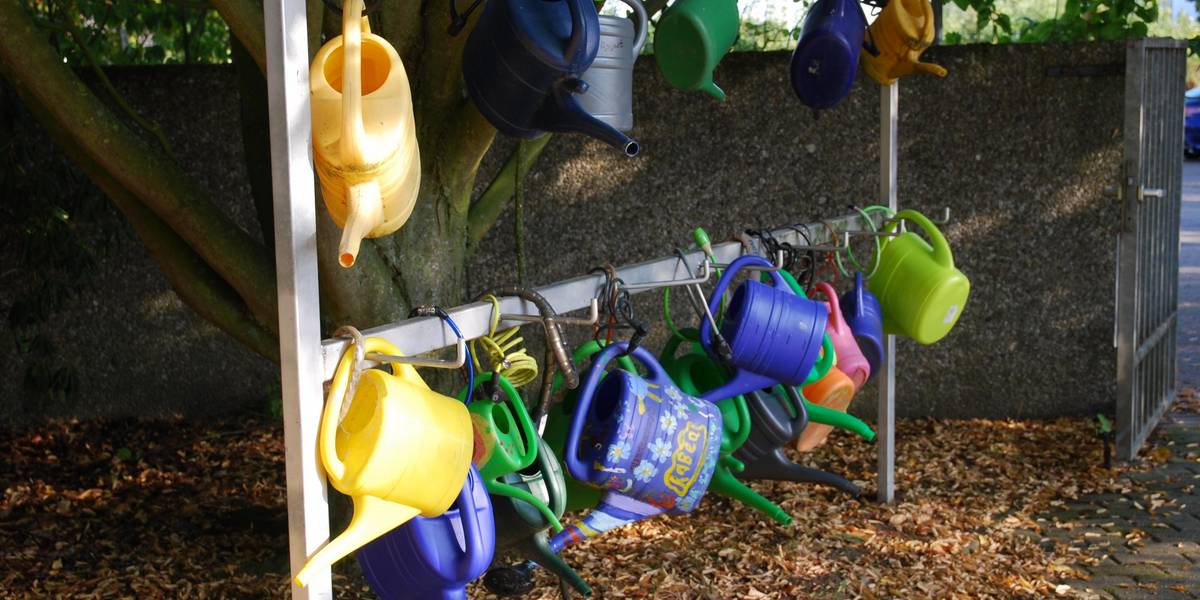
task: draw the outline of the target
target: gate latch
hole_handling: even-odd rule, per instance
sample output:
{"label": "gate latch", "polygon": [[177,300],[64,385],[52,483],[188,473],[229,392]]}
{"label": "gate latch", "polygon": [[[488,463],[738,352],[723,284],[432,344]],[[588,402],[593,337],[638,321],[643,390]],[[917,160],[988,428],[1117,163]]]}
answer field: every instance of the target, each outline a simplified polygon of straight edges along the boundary
{"label": "gate latch", "polygon": [[1160,188],[1148,188],[1144,186],[1137,186],[1137,198],[1138,202],[1143,202],[1148,198],[1165,198],[1165,190]]}

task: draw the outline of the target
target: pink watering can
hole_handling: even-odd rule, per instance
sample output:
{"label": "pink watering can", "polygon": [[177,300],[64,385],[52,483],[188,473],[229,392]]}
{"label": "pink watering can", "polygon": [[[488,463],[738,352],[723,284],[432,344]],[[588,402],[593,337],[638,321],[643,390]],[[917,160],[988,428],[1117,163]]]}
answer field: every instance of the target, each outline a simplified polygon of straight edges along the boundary
{"label": "pink watering can", "polygon": [[835,350],[837,360],[836,367],[850,378],[856,391],[862,387],[870,376],[871,367],[861,350],[850,326],[843,317],[838,296],[835,289],[829,283],[821,282],[814,286],[813,291],[822,295],[827,299],[826,306],[829,313],[826,330]]}

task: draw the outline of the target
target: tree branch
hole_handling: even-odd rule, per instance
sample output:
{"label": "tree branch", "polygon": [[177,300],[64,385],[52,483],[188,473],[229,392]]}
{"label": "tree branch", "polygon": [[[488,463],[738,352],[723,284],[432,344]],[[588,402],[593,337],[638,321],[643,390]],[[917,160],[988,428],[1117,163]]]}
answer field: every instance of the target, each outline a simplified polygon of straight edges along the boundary
{"label": "tree branch", "polygon": [[[266,69],[265,30],[263,10],[261,4],[248,0],[209,0],[212,6],[219,14],[229,27],[231,31],[242,43],[264,74]],[[310,53],[315,51],[310,48]]]}
{"label": "tree branch", "polygon": [[259,321],[273,331],[278,326],[273,262],[269,253],[221,212],[210,200],[202,195],[176,164],[150,149],[145,142],[126,127],[89,90],[50,47],[17,0],[0,0],[0,70],[29,102],[43,106],[45,122],[55,124],[64,134],[63,145],[92,161],[175,232],[242,297]]}
{"label": "tree branch", "polygon": [[[468,242],[473,250],[481,241],[500,215],[508,202],[512,197],[515,189],[514,181],[518,152],[514,149],[502,167],[470,209],[468,220]],[[518,143],[524,144],[521,172],[527,173],[553,135],[546,134],[533,140],[523,140]]]}
{"label": "tree branch", "polygon": [[274,362],[279,362],[278,339],[254,320],[241,299],[186,243],[96,163],[69,143],[70,135],[63,126],[51,118],[44,106],[32,101],[17,87],[18,94],[22,96],[25,105],[64,150],[68,156],[105,194],[127,218],[175,292],[191,309],[253,351]]}

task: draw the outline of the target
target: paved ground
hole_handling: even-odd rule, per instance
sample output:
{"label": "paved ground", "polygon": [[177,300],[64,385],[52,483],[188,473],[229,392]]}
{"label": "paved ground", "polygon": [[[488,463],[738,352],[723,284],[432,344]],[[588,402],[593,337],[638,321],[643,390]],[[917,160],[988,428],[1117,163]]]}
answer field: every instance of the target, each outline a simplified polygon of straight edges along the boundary
{"label": "paved ground", "polygon": [[1082,596],[1128,600],[1150,598],[1200,599],[1200,414],[1169,413],[1155,435],[1159,457],[1167,459],[1151,470],[1125,475],[1133,482],[1121,492],[1082,498],[1047,516],[1046,536],[1071,544],[1088,547],[1099,562],[1085,567],[1090,576],[1088,580],[1067,581],[1073,591]]}
{"label": "paved ground", "polygon": [[[1067,582],[1071,592],[1087,597],[1117,598],[1123,600],[1150,598],[1200,598],[1200,410],[1200,399],[1188,391],[1174,412],[1168,413],[1152,439],[1151,459],[1160,462],[1148,471],[1127,474],[1131,484],[1120,492],[1082,498],[1047,516],[1046,535],[1064,542],[1088,546],[1099,563],[1086,566],[1090,579]],[[1200,161],[1186,161],[1184,168],[1181,246],[1178,371],[1182,388],[1200,388]]]}

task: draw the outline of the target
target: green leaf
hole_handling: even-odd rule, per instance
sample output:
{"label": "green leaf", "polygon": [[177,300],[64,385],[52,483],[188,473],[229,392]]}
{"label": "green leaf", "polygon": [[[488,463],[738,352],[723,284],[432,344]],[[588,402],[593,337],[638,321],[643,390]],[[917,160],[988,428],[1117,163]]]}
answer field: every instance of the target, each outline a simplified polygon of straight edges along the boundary
{"label": "green leaf", "polygon": [[1012,32],[1010,17],[1005,14],[1000,14],[996,16],[996,25],[1003,31],[1007,34],[1011,34]]}
{"label": "green leaf", "polygon": [[133,457],[133,453],[129,448],[125,447],[121,447],[116,450],[115,455],[116,458],[121,461],[125,461],[129,460]]}
{"label": "green leaf", "polygon": [[1148,27],[1145,23],[1139,22],[1135,22],[1129,27],[1128,37],[1139,38],[1145,38],[1148,34]]}
{"label": "green leaf", "polygon": [[961,33],[957,32],[947,32],[944,36],[943,43],[946,45],[957,45],[963,43],[963,38]]}

